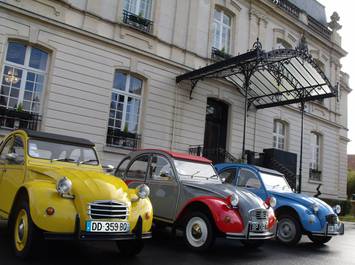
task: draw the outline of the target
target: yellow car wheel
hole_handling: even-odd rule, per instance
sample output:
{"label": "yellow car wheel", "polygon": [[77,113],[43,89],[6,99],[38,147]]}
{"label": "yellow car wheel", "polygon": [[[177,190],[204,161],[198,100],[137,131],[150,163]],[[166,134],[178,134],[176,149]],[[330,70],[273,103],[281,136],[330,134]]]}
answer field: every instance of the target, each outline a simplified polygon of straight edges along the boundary
{"label": "yellow car wheel", "polygon": [[26,246],[28,238],[28,224],[29,224],[27,212],[26,213],[25,209],[21,209],[18,214],[16,220],[14,230],[15,245],[16,251],[20,252],[24,250]]}
{"label": "yellow car wheel", "polygon": [[40,240],[40,232],[33,222],[30,213],[28,203],[26,200],[19,200],[16,204],[12,213],[11,217],[9,221],[10,234],[12,243],[13,250],[16,256],[25,259],[32,257],[36,252],[39,248],[37,246]]}

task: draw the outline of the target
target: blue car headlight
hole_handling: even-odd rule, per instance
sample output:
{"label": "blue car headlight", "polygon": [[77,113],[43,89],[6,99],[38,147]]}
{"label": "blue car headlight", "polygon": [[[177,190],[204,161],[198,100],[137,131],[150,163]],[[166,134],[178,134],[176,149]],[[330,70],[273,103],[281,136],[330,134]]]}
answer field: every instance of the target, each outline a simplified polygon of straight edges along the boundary
{"label": "blue car headlight", "polygon": [[341,212],[341,206],[340,205],[335,205],[333,208],[333,210],[338,216]]}
{"label": "blue car headlight", "polygon": [[319,205],[316,203],[315,202],[312,206],[313,212],[316,213],[319,211]]}

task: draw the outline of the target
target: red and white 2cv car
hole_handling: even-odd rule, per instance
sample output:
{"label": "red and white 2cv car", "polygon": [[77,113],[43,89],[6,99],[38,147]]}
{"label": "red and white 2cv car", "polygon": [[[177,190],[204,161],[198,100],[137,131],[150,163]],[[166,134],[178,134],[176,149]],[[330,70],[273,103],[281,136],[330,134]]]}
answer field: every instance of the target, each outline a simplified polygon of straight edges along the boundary
{"label": "red and white 2cv car", "polygon": [[[202,157],[161,150],[140,150],[129,153],[118,165],[115,175],[124,179],[129,186],[133,188],[143,183],[147,184],[150,189],[150,198],[153,205],[154,221],[158,224],[168,225],[183,231],[186,244],[193,250],[206,250],[212,246],[217,236],[240,240],[247,246],[259,246],[266,240],[275,237],[276,219],[272,207],[251,192],[223,183],[208,159]],[[273,198],[268,198],[267,203],[273,202]]]}

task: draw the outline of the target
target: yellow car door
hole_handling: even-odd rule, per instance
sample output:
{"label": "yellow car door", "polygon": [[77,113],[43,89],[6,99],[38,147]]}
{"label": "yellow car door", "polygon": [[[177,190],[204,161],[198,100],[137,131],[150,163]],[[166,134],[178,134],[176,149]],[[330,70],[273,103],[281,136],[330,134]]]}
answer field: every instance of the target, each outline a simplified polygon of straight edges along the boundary
{"label": "yellow car door", "polygon": [[0,155],[0,161],[3,171],[1,179],[0,188],[0,208],[3,213],[9,214],[13,201],[20,186],[23,183],[25,175],[24,156],[25,155],[24,148],[24,143],[23,139],[19,136],[15,136],[10,139],[6,142],[4,147]]}

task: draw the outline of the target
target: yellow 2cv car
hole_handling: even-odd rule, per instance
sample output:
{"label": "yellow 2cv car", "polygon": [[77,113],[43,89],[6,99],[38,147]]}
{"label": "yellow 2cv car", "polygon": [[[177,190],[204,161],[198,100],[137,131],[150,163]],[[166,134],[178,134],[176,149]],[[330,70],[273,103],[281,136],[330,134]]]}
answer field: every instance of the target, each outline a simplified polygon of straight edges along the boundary
{"label": "yellow 2cv car", "polygon": [[149,199],[149,187],[143,184],[134,189],[128,189],[127,185],[120,179],[105,173],[100,163],[93,143],[89,140],[41,132],[25,130],[16,130],[4,138],[0,146],[0,216],[8,221],[11,242],[15,255],[22,258],[28,258],[39,249],[38,245],[43,239],[62,240],[95,240],[104,241],[109,240],[116,241],[118,249],[122,255],[136,255],[143,249],[143,239],[150,238],[153,214],[151,203]]}

